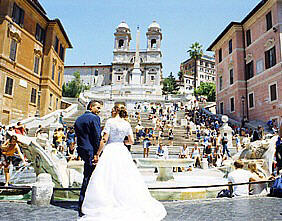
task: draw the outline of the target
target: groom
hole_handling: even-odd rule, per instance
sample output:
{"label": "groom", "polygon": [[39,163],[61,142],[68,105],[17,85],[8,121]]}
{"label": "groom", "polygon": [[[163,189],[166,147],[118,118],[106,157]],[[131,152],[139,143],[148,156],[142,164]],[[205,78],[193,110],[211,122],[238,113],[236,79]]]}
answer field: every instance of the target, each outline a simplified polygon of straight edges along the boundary
{"label": "groom", "polygon": [[77,150],[78,154],[84,162],[84,176],[80,194],[79,201],[79,206],[78,208],[79,216],[83,216],[81,209],[88,183],[96,164],[98,159],[97,152],[99,148],[101,137],[100,117],[98,115],[100,112],[102,105],[100,101],[95,100],[91,100],[87,106],[87,110],[84,114],[77,118],[75,122],[74,129],[75,127],[75,133],[77,137],[77,146],[78,144]]}

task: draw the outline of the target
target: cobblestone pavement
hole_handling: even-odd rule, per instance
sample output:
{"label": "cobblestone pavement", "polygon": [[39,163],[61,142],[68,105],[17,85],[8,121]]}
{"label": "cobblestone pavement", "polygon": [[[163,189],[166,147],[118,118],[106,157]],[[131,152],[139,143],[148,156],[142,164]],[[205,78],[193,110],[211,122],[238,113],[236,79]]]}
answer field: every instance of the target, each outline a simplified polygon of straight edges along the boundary
{"label": "cobblestone pavement", "polygon": [[[199,200],[176,202],[164,202],[165,207],[166,207],[168,214],[164,221],[174,221],[197,220],[253,220],[251,221],[260,220],[282,220],[282,200],[278,198],[258,197],[251,197],[249,198],[223,199],[203,200]],[[58,203],[49,207],[38,207],[30,205],[26,203],[6,202],[0,202],[0,220],[11,221],[22,221],[26,220],[31,221],[50,221],[54,220],[59,221],[69,221],[76,220],[77,216],[76,207],[77,209],[77,204],[68,202],[62,203]]]}

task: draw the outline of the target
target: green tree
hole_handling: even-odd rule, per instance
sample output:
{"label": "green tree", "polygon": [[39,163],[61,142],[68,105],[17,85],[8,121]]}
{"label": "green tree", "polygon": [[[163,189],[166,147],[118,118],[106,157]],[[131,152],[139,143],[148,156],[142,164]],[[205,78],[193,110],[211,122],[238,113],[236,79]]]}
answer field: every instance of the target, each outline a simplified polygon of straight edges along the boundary
{"label": "green tree", "polygon": [[79,72],[75,72],[74,74],[73,72],[74,79],[68,83],[68,85],[63,84],[62,91],[64,97],[78,97],[81,92],[86,89],[89,89],[89,86],[84,86],[80,78],[80,74]]}
{"label": "green tree", "polygon": [[203,55],[202,45],[199,44],[201,43],[196,42],[195,43],[191,45],[188,51],[187,51],[192,59],[194,60],[194,94],[196,89],[197,72],[197,62]]}
{"label": "green tree", "polygon": [[179,90],[179,86],[178,86],[174,76],[173,77],[172,71],[168,77],[164,79],[163,84],[163,93],[166,94],[177,94],[178,90]]}
{"label": "green tree", "polygon": [[178,73],[178,79],[181,81],[183,81],[183,73],[184,72],[180,71]]}
{"label": "green tree", "polygon": [[195,91],[195,95],[199,95],[200,97],[200,95],[207,96],[207,101],[210,102],[215,102],[216,98],[216,85],[214,83],[206,82],[201,82],[199,87]]}

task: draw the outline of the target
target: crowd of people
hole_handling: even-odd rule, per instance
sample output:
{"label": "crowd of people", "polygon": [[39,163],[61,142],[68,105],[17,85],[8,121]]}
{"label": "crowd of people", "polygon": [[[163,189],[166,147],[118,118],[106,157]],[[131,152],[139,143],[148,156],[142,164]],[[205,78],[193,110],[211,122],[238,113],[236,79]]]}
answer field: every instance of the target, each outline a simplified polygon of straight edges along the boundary
{"label": "crowd of people", "polygon": [[[222,166],[224,161],[232,158],[229,148],[229,141],[236,145],[236,153],[242,149],[250,142],[265,139],[264,129],[261,125],[256,129],[244,127],[239,127],[235,125],[229,125],[232,129],[232,137],[226,133],[221,134],[220,129],[223,123],[219,118],[207,115],[195,104],[190,108],[180,103],[176,103],[172,105],[168,106],[161,104],[154,104],[146,105],[138,103],[135,107],[135,112],[127,116],[127,120],[136,119],[137,123],[135,130],[136,143],[142,144],[144,150],[143,155],[144,158],[149,157],[150,149],[152,146],[156,147],[155,157],[167,159],[170,156],[169,151],[174,145],[175,135],[175,128],[180,126],[185,128],[185,134],[182,135],[186,137],[187,143],[183,142],[179,149],[178,159],[190,158],[195,160],[194,168],[201,167],[203,159],[207,159],[209,167],[217,167]],[[13,131],[17,134],[24,135],[28,135],[29,131],[20,121],[16,125],[8,128],[0,124],[0,155],[1,159],[0,163],[0,167],[3,167],[6,179],[6,185],[9,185],[10,178],[8,169],[11,164],[16,158],[22,160],[26,165],[26,160],[21,150],[17,144],[17,137],[13,136],[9,139],[6,138],[7,131]],[[65,156],[68,161],[76,160],[80,160],[76,150],[76,135],[73,127],[66,127],[61,118],[62,127],[55,129],[53,136],[53,140],[52,147]],[[281,133],[276,143],[276,150],[274,162],[275,174],[273,175],[278,175],[282,169],[282,136]],[[267,179],[258,172],[256,165],[252,165],[249,169],[248,176],[239,175],[239,177],[248,177],[252,180]],[[236,169],[232,175],[228,178],[230,182],[236,182],[236,174],[242,174],[246,171],[240,172],[242,162],[236,162],[234,165]],[[39,125],[34,135],[39,137],[46,131]],[[144,127],[144,121],[141,117],[141,112],[145,112],[147,117],[146,121],[148,126]],[[190,170],[192,168],[174,168],[175,172]],[[279,133],[279,129],[274,125],[272,125],[273,133]],[[181,120],[178,116],[180,110],[185,114]],[[254,194],[258,187],[254,186]],[[238,187],[239,194],[243,191]],[[130,150],[131,145],[127,145],[128,149]],[[236,194],[237,186],[234,191]],[[254,175],[249,177],[250,173]],[[192,141],[193,145],[189,145]]]}

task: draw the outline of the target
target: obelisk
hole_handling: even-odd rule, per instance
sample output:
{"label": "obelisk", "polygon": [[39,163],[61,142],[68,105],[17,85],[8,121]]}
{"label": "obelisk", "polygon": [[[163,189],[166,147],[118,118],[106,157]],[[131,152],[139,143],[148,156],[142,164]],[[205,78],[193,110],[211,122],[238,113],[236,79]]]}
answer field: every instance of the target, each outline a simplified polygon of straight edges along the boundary
{"label": "obelisk", "polygon": [[138,85],[142,84],[141,83],[141,75],[142,73],[140,69],[140,55],[139,51],[140,43],[140,32],[139,27],[137,27],[136,44],[136,51],[135,55],[134,68],[132,72],[132,79],[131,84]]}

